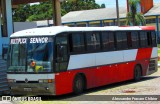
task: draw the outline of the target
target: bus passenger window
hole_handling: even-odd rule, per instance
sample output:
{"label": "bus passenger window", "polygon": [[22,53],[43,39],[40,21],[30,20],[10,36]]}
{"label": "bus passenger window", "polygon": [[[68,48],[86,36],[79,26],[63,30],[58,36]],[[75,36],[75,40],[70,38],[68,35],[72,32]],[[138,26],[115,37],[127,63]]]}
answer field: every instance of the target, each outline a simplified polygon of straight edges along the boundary
{"label": "bus passenger window", "polygon": [[154,31],[152,31],[151,34],[152,42],[152,46],[156,47],[157,45],[156,39],[156,35]]}
{"label": "bus passenger window", "polygon": [[132,48],[133,46],[132,41],[131,32],[127,32],[128,45],[129,48]]}
{"label": "bus passenger window", "polygon": [[147,45],[147,36],[146,32],[140,32],[140,43],[141,47],[146,47]]}
{"label": "bus passenger window", "polygon": [[151,36],[151,32],[147,32],[147,44],[148,46],[152,46],[152,41]]}
{"label": "bus passenger window", "polygon": [[114,50],[115,49],[114,40],[114,33],[112,32],[102,32],[102,39],[103,49],[109,51]]}
{"label": "bus passenger window", "polygon": [[130,48],[138,48],[139,47],[139,43],[138,32],[131,32],[132,47]]}
{"label": "bus passenger window", "polygon": [[73,33],[72,36],[72,47],[71,45],[72,49],[71,52],[83,52],[85,50],[84,43],[84,37],[83,33]]}
{"label": "bus passenger window", "polygon": [[126,32],[116,32],[117,46],[118,51],[119,50],[126,49],[128,48],[127,37],[127,36]]}
{"label": "bus passenger window", "polygon": [[87,51],[93,51],[100,50],[100,34],[98,33],[94,33],[88,32],[86,36],[87,46]]}

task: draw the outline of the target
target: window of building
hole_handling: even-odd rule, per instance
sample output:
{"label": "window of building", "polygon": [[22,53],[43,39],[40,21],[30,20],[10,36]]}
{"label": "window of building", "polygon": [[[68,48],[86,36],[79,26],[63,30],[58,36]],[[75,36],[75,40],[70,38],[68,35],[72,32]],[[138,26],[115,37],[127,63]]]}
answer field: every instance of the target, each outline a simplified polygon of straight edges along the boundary
{"label": "window of building", "polygon": [[87,51],[93,51],[100,50],[101,46],[100,48],[100,36],[99,32],[92,32],[94,33],[89,32],[87,34],[86,32],[86,37],[87,47]]}
{"label": "window of building", "polygon": [[114,38],[114,33],[112,32],[102,32],[102,45],[104,50],[109,50],[107,51],[114,50],[115,49]]}

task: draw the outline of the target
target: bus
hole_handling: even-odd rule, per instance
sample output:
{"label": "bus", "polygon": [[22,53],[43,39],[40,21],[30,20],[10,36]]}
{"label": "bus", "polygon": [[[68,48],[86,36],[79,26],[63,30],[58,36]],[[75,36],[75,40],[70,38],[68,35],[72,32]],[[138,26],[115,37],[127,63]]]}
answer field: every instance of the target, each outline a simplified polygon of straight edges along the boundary
{"label": "bus", "polygon": [[37,95],[60,95],[74,92],[76,94],[80,94],[86,89],[92,88],[96,87],[124,81],[129,80],[133,80],[138,81],[143,76],[149,75],[157,71],[157,62],[158,58],[157,51],[158,50],[157,45],[156,38],[155,27],[149,26],[142,26],[120,27],[115,26],[103,27],[78,27],[56,26],[51,27],[35,28],[32,29],[24,30],[14,33],[10,37],[10,41],[7,59],[8,68],[7,69],[7,77],[10,89],[12,95],[26,95],[30,94]]}

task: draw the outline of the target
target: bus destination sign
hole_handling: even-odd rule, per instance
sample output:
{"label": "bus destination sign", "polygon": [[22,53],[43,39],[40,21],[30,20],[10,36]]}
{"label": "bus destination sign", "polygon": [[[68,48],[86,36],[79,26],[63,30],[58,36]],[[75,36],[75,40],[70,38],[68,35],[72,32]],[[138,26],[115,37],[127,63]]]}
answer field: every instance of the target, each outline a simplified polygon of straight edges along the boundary
{"label": "bus destination sign", "polygon": [[[29,43],[48,43],[49,39],[48,37],[40,37],[36,38],[29,38]],[[26,44],[27,42],[27,38],[14,38],[16,39],[11,39],[10,44]]]}

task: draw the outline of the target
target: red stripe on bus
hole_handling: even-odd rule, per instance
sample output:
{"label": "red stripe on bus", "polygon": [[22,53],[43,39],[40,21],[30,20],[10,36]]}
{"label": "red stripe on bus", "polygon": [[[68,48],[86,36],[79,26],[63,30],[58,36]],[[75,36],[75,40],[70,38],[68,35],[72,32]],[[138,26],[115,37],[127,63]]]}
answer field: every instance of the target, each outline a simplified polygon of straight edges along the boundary
{"label": "red stripe on bus", "polygon": [[134,70],[135,62],[131,62],[127,63],[124,63],[111,65],[103,66],[92,68],[78,69],[65,72],[59,73],[55,75],[55,83],[56,95],[60,95],[68,93],[71,93],[72,91],[74,78],[77,73],[82,73],[86,76],[87,84],[87,89],[91,88],[105,85],[117,82],[119,82],[127,80],[133,79],[133,74]]}
{"label": "red stripe on bus", "polygon": [[138,50],[136,58],[137,63],[138,63],[142,65],[143,73],[141,74],[146,75],[146,72],[149,65],[149,63],[151,56],[153,48],[140,48],[142,49],[138,49]]}
{"label": "red stripe on bus", "polygon": [[139,27],[143,30],[154,30],[155,32],[155,27],[153,26],[141,26]]}

